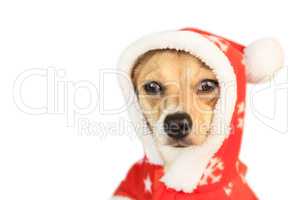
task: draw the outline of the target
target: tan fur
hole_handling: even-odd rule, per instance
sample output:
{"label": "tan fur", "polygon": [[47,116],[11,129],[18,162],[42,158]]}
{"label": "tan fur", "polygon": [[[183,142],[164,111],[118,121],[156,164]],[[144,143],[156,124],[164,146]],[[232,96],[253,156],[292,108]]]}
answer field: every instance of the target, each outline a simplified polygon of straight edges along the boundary
{"label": "tan fur", "polygon": [[[191,116],[193,123],[193,127],[192,131],[185,140],[186,144],[193,145],[197,145],[203,143],[209,133],[210,126],[213,116],[213,112],[217,100],[219,96],[219,89],[211,93],[203,94],[196,93],[200,81],[206,79],[210,79],[217,80],[215,75],[212,70],[197,58],[186,52],[173,50],[154,50],[145,54],[139,58],[134,68],[132,75],[132,80],[138,94],[139,102],[152,131],[163,112],[167,109],[177,107],[182,111],[187,113]],[[165,93],[160,96],[155,96],[147,95],[143,88],[144,84],[149,81],[156,81],[162,83],[165,88]],[[164,145],[172,145],[172,142],[170,138],[162,140],[156,135],[158,141]]]}

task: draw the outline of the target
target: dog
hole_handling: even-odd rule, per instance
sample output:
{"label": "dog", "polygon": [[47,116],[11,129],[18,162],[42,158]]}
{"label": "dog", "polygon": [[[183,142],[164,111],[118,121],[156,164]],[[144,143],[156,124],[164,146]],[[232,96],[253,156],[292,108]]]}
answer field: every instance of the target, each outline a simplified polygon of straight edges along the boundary
{"label": "dog", "polygon": [[114,193],[113,200],[223,200],[254,200],[258,199],[247,183],[245,176],[247,167],[239,158],[244,123],[246,83],[258,83],[270,80],[273,74],[283,66],[283,53],[280,45],[275,39],[262,39],[245,46],[220,36],[194,28],[186,28],[179,30],[162,32],[146,36],[138,40],[128,47],[121,56],[118,65],[125,74],[119,78],[120,83],[135,130],[143,145],[145,153],[145,157],[133,165],[124,179]]}
{"label": "dog", "polygon": [[[158,147],[167,146],[178,149],[189,147],[193,145],[199,145],[204,142],[209,132],[215,106],[220,92],[216,76],[210,68],[198,58],[184,51],[170,50],[154,50],[146,53],[140,57],[135,66],[131,77],[138,96],[139,103],[142,109],[146,119],[155,137],[155,140]],[[172,156],[162,150],[162,154],[167,167],[172,160]]]}

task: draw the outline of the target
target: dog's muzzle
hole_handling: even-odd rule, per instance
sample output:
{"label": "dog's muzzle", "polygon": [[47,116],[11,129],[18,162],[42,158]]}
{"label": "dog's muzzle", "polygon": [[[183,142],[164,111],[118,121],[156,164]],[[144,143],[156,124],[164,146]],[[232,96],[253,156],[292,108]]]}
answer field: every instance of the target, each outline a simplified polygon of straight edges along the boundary
{"label": "dog's muzzle", "polygon": [[179,113],[175,113],[167,115],[164,121],[164,130],[167,134],[170,137],[174,139],[179,140],[184,138],[191,132],[192,126],[192,120],[189,114],[182,112],[177,112]]}

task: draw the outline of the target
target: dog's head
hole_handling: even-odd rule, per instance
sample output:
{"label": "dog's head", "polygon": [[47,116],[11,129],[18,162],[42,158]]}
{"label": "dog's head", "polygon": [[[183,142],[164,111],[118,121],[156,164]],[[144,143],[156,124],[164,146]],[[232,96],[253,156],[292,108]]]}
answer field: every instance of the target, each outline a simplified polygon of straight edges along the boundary
{"label": "dog's head", "polygon": [[146,53],[140,57],[136,63],[132,72],[132,80],[136,90],[140,106],[157,143],[161,145],[177,148],[187,147],[203,143],[208,135],[210,130],[210,125],[213,118],[213,111],[219,96],[219,88],[218,81],[213,71],[203,62],[194,56],[183,51],[171,50],[154,50]]}

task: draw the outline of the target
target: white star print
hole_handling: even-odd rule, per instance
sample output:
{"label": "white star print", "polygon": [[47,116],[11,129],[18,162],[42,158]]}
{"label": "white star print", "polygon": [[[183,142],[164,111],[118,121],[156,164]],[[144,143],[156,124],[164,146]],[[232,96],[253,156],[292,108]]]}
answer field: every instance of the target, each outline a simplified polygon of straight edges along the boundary
{"label": "white star print", "polygon": [[239,128],[243,128],[244,123],[244,119],[243,118],[239,118],[238,121],[237,127]]}
{"label": "white star print", "polygon": [[150,177],[149,176],[149,174],[146,179],[144,181],[145,192],[150,192],[151,193],[152,192],[151,188],[152,184]]}
{"label": "white star print", "polygon": [[245,109],[245,104],[246,103],[242,102],[238,105],[238,114],[243,113]]}
{"label": "white star print", "polygon": [[225,192],[227,196],[231,196],[230,195],[232,191],[233,185],[230,181],[229,184],[225,187],[224,188],[224,192]]}
{"label": "white star print", "polygon": [[226,52],[228,49],[228,45],[226,44],[223,43],[225,42],[220,41],[220,39],[214,36],[210,35],[211,36],[208,36],[210,40],[211,40],[219,45],[222,51]]}

